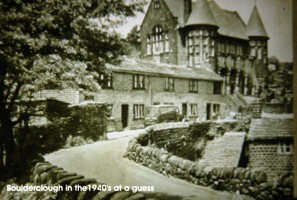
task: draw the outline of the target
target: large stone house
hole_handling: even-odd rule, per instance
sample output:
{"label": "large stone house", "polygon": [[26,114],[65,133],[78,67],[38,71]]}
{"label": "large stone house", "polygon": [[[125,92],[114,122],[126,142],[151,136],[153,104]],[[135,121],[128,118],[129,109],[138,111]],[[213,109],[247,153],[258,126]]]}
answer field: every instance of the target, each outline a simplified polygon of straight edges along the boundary
{"label": "large stone house", "polygon": [[199,0],[194,1],[188,0],[152,0],[142,23],[140,36],[141,46],[141,54],[140,59],[124,59],[119,66],[106,66],[111,74],[100,74],[100,84],[102,88],[99,92],[82,97],[80,94],[76,94],[76,101],[89,100],[110,105],[109,130],[122,129],[127,127],[134,128],[144,127],[145,107],[156,104],[173,104],[179,107],[182,114],[192,120],[211,120],[228,116],[231,111],[238,111],[238,108],[248,106],[243,95],[258,95],[261,90],[262,81],[265,75],[267,59],[267,45],[268,37],[256,6],[252,12],[248,25],[245,24],[237,13],[228,11],[221,8],[213,1]]}
{"label": "large stone house", "polygon": [[152,0],[141,26],[141,57],[144,59],[154,60],[157,62],[197,68],[209,68],[224,77],[226,94],[231,94],[238,92],[244,95],[259,95],[264,87],[263,83],[267,70],[267,42],[269,38],[262,21],[256,5],[251,14],[248,24],[245,24],[237,12],[233,12],[222,9],[215,1],[211,0]]}

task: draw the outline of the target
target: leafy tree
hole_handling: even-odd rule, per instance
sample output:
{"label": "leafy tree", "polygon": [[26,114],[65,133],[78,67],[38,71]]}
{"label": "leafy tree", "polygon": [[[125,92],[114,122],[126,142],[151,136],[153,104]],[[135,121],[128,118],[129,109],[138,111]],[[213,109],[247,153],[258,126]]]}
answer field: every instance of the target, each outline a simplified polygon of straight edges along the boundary
{"label": "leafy tree", "polygon": [[30,114],[26,109],[16,117],[11,113],[18,100],[31,98],[35,90],[46,88],[60,88],[69,87],[89,89],[98,89],[99,87],[96,81],[99,72],[103,71],[106,63],[116,64],[120,62],[121,57],[125,52],[124,44],[121,38],[115,31],[114,27],[121,24],[126,17],[134,16],[135,12],[142,11],[143,2],[135,0],[85,0],[81,1],[73,0],[0,0],[0,7],[0,128],[0,166],[1,178],[7,178],[15,176],[18,168],[17,157],[20,150],[16,144],[17,140],[12,129],[18,124],[23,121],[27,122]]}
{"label": "leafy tree", "polygon": [[138,26],[134,26],[128,34],[126,38],[127,41],[130,47],[130,53],[133,54],[135,52],[139,52],[140,50],[141,45],[140,36],[140,30]]}
{"label": "leafy tree", "polygon": [[274,70],[278,70],[280,65],[280,62],[278,58],[274,56],[272,56],[268,58],[268,64],[274,65],[276,69]]}

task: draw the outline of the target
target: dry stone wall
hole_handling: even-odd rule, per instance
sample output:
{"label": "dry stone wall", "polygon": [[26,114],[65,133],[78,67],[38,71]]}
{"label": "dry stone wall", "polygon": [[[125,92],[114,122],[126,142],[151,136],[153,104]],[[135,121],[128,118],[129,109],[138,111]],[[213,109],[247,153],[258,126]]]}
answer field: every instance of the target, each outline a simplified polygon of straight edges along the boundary
{"label": "dry stone wall", "polygon": [[0,184],[1,188],[3,187],[2,192],[0,194],[0,199],[20,200],[19,199],[25,200],[40,199],[55,200],[53,199],[62,200],[146,200],[169,199],[179,200],[186,199],[190,199],[187,197],[171,196],[171,195],[152,192],[136,192],[132,190],[126,191],[125,190],[115,191],[112,187],[107,185],[92,178],[85,178],[84,176],[68,172],[63,169],[48,162],[43,161],[36,164],[31,171],[31,182],[24,185],[26,187],[37,187],[49,188],[42,191],[8,191],[15,187],[22,187],[21,185],[15,184],[7,184],[4,187]]}
{"label": "dry stone wall", "polygon": [[172,176],[183,179],[195,184],[210,187],[217,190],[223,190],[233,192],[239,192],[242,194],[251,196],[257,199],[269,200],[270,199],[292,199],[293,183],[293,177],[292,173],[283,174],[279,177],[277,182],[273,183],[269,182],[267,174],[262,169],[255,169],[234,167],[230,168],[217,168],[199,164],[196,162],[178,157],[161,148],[161,149],[153,146],[149,146],[149,141],[147,146],[140,145],[145,142],[144,139],[149,139],[154,132],[164,131],[170,129],[176,129],[189,127],[190,124],[182,123],[175,123],[177,124],[157,125],[150,127],[148,127],[144,133],[138,136],[138,138],[133,138],[129,143],[126,154],[126,157],[152,169],[166,176]]}
{"label": "dry stone wall", "polygon": [[[56,187],[57,191],[46,191],[38,192],[34,191],[30,192],[24,191],[8,191],[7,187],[3,187],[0,197],[0,199],[22,199],[26,200],[39,199],[48,199],[71,200],[88,200],[92,199],[101,200],[143,200],[147,199],[143,193],[134,193],[131,191],[115,191],[108,189],[106,189],[104,185],[108,187],[106,184],[98,182],[96,179],[85,178],[84,176],[73,173],[68,172],[61,168],[50,163],[46,162],[37,163],[32,169],[31,183],[25,185],[30,186],[51,186]],[[86,185],[87,190],[83,191],[81,188]],[[15,186],[19,186],[17,184],[13,184],[9,186]],[[81,189],[76,189],[74,188],[79,186]],[[97,189],[92,189],[97,185]],[[71,191],[69,188],[73,188]],[[68,188],[68,192],[66,188]]]}

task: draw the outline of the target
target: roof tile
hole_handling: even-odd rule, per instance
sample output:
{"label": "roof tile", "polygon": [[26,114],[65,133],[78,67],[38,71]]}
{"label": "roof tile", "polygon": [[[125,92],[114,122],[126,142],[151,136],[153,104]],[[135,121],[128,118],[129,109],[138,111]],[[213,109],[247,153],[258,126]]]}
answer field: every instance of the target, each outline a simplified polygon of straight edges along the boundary
{"label": "roof tile", "polygon": [[267,37],[268,39],[268,35],[266,31],[262,21],[260,15],[256,6],[255,6],[253,10],[250,18],[248,22],[247,29],[247,35],[250,36],[254,36]]}
{"label": "roof tile", "polygon": [[159,76],[166,76],[180,78],[185,78],[202,80],[215,81],[223,81],[222,77],[215,73],[214,71],[207,69],[207,66],[206,66],[199,68],[182,67],[180,66],[165,64],[157,64],[153,62],[143,61],[145,60],[131,59],[125,58],[120,65],[116,66],[108,65],[107,68],[111,70],[116,72],[133,73],[138,73],[154,75]]}
{"label": "roof tile", "polygon": [[272,139],[289,138],[293,137],[294,131],[294,122],[293,118],[283,118],[280,116],[279,118],[273,117],[264,117],[257,119],[252,119],[249,132],[247,138],[247,139],[253,141],[251,140]]}
{"label": "roof tile", "polygon": [[245,138],[245,132],[226,132],[223,136],[214,140],[209,142],[206,147],[205,152],[202,159],[198,162],[214,167],[238,167],[239,162],[244,142]]}
{"label": "roof tile", "polygon": [[195,25],[208,25],[217,26],[217,24],[209,6],[209,4],[205,1],[207,0],[200,0],[195,3],[193,3],[193,9],[188,20],[186,24],[186,26]]}

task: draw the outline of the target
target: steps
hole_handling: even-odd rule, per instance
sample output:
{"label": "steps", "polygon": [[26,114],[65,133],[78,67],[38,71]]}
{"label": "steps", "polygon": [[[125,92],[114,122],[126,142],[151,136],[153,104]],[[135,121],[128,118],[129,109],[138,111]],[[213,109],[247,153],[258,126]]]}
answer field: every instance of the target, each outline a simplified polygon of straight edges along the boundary
{"label": "steps", "polygon": [[228,95],[232,100],[238,107],[246,108],[249,107],[249,103],[246,101],[244,96],[238,92],[234,92],[232,95]]}

